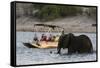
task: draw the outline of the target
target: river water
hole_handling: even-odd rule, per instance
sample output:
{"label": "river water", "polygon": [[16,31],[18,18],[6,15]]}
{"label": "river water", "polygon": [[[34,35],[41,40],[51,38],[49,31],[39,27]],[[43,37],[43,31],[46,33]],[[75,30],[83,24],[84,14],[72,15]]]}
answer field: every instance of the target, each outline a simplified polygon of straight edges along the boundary
{"label": "river water", "polygon": [[[17,32],[16,35],[16,40],[17,38],[16,43],[16,57],[17,65],[24,65],[37,64],[41,64],[52,63],[56,63],[69,62],[73,62],[88,61],[95,61],[97,59],[96,56],[96,51],[95,53],[96,49],[96,45],[97,47],[96,42],[96,33],[74,33],[75,37],[76,36],[83,34],[86,35],[91,39],[93,46],[93,48],[94,52],[90,54],[77,54],[67,55],[66,52],[67,54],[67,49],[63,49],[65,50],[62,49],[62,53],[64,55],[59,55],[54,53],[55,52],[57,52],[56,48],[43,49],[33,48],[28,48],[23,45],[22,42],[31,42],[33,39],[35,33],[33,32]],[[37,32],[39,33],[36,33],[39,39],[41,36],[41,34],[44,34],[41,32]],[[58,34],[59,36],[59,33],[52,33],[52,35],[56,35]],[[53,53],[51,53],[49,52],[52,51]],[[45,34],[48,35],[48,33]]]}

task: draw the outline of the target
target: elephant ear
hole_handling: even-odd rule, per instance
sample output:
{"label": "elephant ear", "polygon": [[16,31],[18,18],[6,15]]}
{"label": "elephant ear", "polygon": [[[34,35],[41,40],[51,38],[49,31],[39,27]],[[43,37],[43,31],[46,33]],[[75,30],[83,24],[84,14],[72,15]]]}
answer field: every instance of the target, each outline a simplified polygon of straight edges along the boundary
{"label": "elephant ear", "polygon": [[68,48],[70,44],[72,39],[73,39],[74,35],[71,33],[69,33],[67,37],[68,45],[67,43]]}

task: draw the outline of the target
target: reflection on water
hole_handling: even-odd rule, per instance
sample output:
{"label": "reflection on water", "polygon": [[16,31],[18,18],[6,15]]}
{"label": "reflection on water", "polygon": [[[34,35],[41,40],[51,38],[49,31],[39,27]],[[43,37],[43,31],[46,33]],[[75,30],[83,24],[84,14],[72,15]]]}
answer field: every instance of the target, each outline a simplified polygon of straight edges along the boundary
{"label": "reflection on water", "polygon": [[[72,62],[85,61],[95,61],[96,59],[96,54],[95,52],[91,54],[76,54],[68,55],[64,53],[67,53],[67,49],[65,49],[63,50],[62,48],[62,53],[65,55],[61,55],[55,54],[56,50],[56,48],[43,49],[33,48],[28,48],[23,45],[22,42],[30,42],[32,41],[34,36],[34,32],[17,32],[17,36],[16,37],[17,41],[15,42],[17,42],[16,45],[17,43],[16,48],[17,52],[16,50],[17,54],[16,52],[17,56],[16,54],[17,58],[16,56],[17,64],[18,65],[24,65],[35,64],[39,64],[54,63],[68,62]],[[77,36],[83,34],[87,35],[91,40],[92,42],[94,51],[96,51],[96,33],[73,33]],[[39,39],[41,37],[42,31],[41,33],[37,33]],[[57,33],[53,33],[53,35],[59,34]],[[54,52],[51,54],[50,51]],[[48,35],[48,34],[49,33],[45,34]]]}

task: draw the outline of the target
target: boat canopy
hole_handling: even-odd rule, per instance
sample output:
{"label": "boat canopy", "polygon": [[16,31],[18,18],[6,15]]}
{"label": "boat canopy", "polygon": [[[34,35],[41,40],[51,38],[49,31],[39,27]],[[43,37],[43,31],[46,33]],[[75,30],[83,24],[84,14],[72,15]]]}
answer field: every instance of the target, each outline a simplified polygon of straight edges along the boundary
{"label": "boat canopy", "polygon": [[40,26],[49,27],[53,29],[58,28],[60,28],[65,29],[59,26],[46,24],[34,24],[34,26]]}

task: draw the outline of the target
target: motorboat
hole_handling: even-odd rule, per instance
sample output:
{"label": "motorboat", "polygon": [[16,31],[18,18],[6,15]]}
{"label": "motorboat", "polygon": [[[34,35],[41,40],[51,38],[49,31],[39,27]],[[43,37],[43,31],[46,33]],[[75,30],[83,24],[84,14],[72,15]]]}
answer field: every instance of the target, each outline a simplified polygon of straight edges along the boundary
{"label": "motorboat", "polygon": [[[33,41],[34,42],[23,42],[23,45],[29,48],[57,48],[60,35],[55,36],[53,40],[48,40],[50,41],[44,40],[37,40],[36,37],[37,34],[35,33],[35,37]],[[37,27],[35,26],[41,27],[41,26],[49,29],[48,30],[47,32],[51,34],[52,31],[56,29],[58,30],[58,32],[61,30],[61,34],[63,34],[64,30],[64,28],[54,25],[42,24],[34,24],[34,28],[35,28]],[[38,32],[36,28],[35,30],[36,31],[34,32]],[[58,29],[58,28],[59,28],[60,29]],[[57,31],[56,30],[56,32],[57,32]]]}

